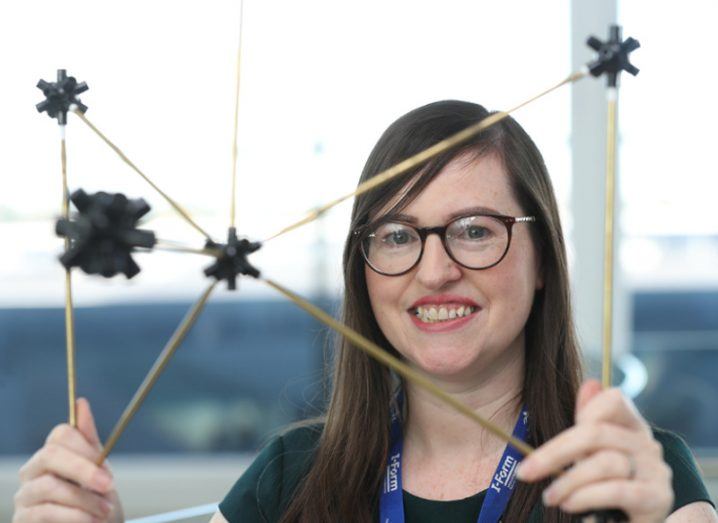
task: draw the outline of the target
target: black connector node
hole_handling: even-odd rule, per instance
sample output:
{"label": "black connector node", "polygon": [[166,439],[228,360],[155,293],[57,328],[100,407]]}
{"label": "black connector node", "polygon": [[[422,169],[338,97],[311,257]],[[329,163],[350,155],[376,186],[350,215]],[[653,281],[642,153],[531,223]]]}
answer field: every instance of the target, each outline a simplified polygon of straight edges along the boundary
{"label": "black connector node", "polygon": [[596,523],[628,523],[629,521],[628,517],[625,512],[619,509],[607,509],[598,511],[582,513],[577,516],[578,520],[583,521],[585,517]]}
{"label": "black connector node", "polygon": [[260,275],[260,271],[255,268],[247,259],[248,255],[258,250],[262,246],[261,242],[251,242],[245,238],[238,239],[235,227],[230,227],[228,234],[228,239],[226,244],[222,244],[211,241],[206,241],[206,249],[212,249],[219,250],[220,253],[215,262],[204,270],[205,275],[214,278],[219,281],[226,280],[229,290],[235,290],[237,286],[236,280],[238,275],[250,276],[257,279]]}
{"label": "black connector node", "polygon": [[122,272],[129,280],[141,271],[130,255],[139,247],[150,249],[156,244],[155,234],[151,231],[137,229],[137,221],[150,211],[150,206],[142,199],[128,199],[124,194],[99,192],[88,195],[80,188],[69,197],[79,212],[69,220],[63,218],[58,220],[56,226],[56,235],[70,239],[69,249],[59,258],[65,268],[78,267],[88,274],[97,274],[109,278]]}
{"label": "black connector node", "polygon": [[622,40],[621,27],[617,25],[612,25],[609,30],[609,38],[605,43],[594,36],[589,37],[586,44],[598,53],[598,59],[586,64],[591,74],[596,77],[606,74],[609,87],[616,87],[618,83],[618,79],[621,71],[625,71],[634,76],[638,74],[639,69],[630,63],[629,54],[640,47],[640,43],[632,37]]}
{"label": "black connector node", "polygon": [[78,83],[76,79],[72,76],[68,77],[65,69],[59,69],[57,72],[57,82],[48,82],[42,79],[38,82],[37,87],[43,91],[46,99],[36,105],[37,112],[47,112],[48,116],[57,119],[59,125],[66,125],[67,121],[67,114],[71,106],[75,105],[83,113],[87,112],[88,107],[82,103],[77,96],[89,89],[85,82]]}

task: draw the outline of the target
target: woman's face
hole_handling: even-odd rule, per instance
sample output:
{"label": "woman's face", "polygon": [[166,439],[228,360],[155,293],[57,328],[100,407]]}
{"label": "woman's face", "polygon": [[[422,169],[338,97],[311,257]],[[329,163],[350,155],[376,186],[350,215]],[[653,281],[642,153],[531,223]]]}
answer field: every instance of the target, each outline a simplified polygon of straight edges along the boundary
{"label": "woman's face", "polygon": [[[365,275],[372,308],[379,325],[389,342],[413,365],[442,380],[482,380],[508,362],[522,361],[524,346],[524,326],[530,312],[535,291],[543,285],[539,268],[538,256],[530,236],[530,223],[518,223],[513,226],[511,245],[504,259],[497,266],[482,270],[471,270],[458,265],[448,256],[438,235],[432,234],[427,237],[423,255],[418,265],[408,273],[400,276],[383,276],[366,266]],[[417,228],[444,225],[457,215],[480,208],[485,212],[513,216],[524,215],[509,186],[509,179],[501,160],[491,153],[474,160],[460,156],[447,165],[417,198],[402,210],[401,214],[414,219]],[[418,306],[435,309],[442,318],[442,307],[450,317],[470,306],[472,311],[468,316],[442,321],[424,321],[416,314]]]}

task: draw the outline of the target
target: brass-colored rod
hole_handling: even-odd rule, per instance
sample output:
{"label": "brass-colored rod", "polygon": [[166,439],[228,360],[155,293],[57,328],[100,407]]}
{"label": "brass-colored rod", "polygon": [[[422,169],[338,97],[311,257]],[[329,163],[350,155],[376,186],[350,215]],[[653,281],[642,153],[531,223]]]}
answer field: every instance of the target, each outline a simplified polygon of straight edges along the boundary
{"label": "brass-colored rod", "polygon": [[613,291],[614,245],[615,180],[616,170],[617,88],[609,87],[607,94],[607,131],[606,154],[605,202],[604,235],[603,307],[602,348],[602,384],[604,388],[612,387],[612,377]]}
{"label": "brass-colored rod", "polygon": [[509,434],[497,425],[482,417],[465,404],[459,401],[444,391],[425,376],[390,354],[360,334],[334,318],[316,306],[272,280],[263,279],[264,282],[279,292],[321,322],[340,333],[358,348],[391,369],[411,383],[422,388],[434,396],[468,417],[502,440],[510,444],[525,455],[529,454],[534,450],[531,446]]}
{"label": "brass-colored rod", "polygon": [[158,240],[153,249],[173,252],[188,253],[208,256],[215,257],[215,258],[221,256],[222,252],[218,249],[204,248],[193,248],[165,240]]}
{"label": "brass-colored rod", "polygon": [[65,269],[65,315],[66,337],[66,353],[67,367],[68,389],[69,415],[68,423],[73,427],[77,427],[76,398],[76,371],[75,352],[74,311],[72,293],[72,281],[70,269]]}
{"label": "brass-colored rod", "polygon": [[135,171],[139,175],[158,193],[192,226],[208,240],[212,240],[211,236],[194,221],[187,211],[183,209],[180,205],[161,189],[126,156],[118,146],[117,146],[91,122],[87,118],[79,109],[73,107],[72,111],[99,137],[120,157],[122,161]]}
{"label": "brass-colored rod", "polygon": [[302,219],[286,227],[264,240],[263,243],[289,232],[299,227],[315,220],[324,213],[335,206],[350,198],[367,192],[406,172],[443,152],[461,144],[505,118],[515,111],[548,94],[564,85],[572,83],[586,76],[587,71],[581,70],[571,74],[560,82],[506,111],[498,112],[492,114],[480,121],[456,133],[383,171],[360,185],[353,191],[337,198],[312,210]]}
{"label": "brass-colored rod", "polygon": [[[65,322],[68,395],[69,412],[68,423],[73,427],[77,427],[76,398],[76,371],[74,319],[74,311],[72,291],[72,280],[71,269],[65,268]],[[67,172],[67,164],[65,130],[65,126],[61,126],[61,160],[62,182],[62,216],[69,221],[69,194]],[[65,251],[70,249],[70,240],[66,237],[64,243]]]}
{"label": "brass-colored rod", "polygon": [[238,138],[239,109],[240,97],[241,59],[242,50],[243,22],[243,0],[240,0],[240,8],[239,27],[238,44],[236,62],[236,77],[235,100],[234,123],[234,127],[232,147],[232,171],[231,194],[230,219],[230,227],[235,227],[236,221],[236,192],[237,170],[238,148],[237,142]]}
{"label": "brass-colored rod", "polygon": [[207,288],[186,315],[165,346],[128,405],[123,412],[107,440],[97,464],[101,465],[110,453],[131,420],[139,409],[159,377],[183,340],[198,318],[217,283],[215,280]]}

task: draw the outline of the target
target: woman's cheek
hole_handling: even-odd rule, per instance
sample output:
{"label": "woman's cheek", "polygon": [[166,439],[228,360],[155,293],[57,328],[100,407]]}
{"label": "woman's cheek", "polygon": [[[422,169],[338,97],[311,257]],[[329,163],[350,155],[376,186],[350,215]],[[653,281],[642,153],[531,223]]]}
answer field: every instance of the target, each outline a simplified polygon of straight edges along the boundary
{"label": "woman's cheek", "polygon": [[402,287],[398,284],[402,277],[389,277],[377,274],[369,268],[365,268],[365,279],[373,315],[382,332],[392,345],[399,350],[398,344],[397,333],[399,330],[401,320],[400,315],[406,312],[400,310],[399,303]]}

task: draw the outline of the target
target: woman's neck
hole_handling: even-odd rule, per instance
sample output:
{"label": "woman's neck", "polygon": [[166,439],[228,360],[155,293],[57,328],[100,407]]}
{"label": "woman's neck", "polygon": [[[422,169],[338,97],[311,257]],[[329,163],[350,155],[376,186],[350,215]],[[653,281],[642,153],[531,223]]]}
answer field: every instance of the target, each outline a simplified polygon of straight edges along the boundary
{"label": "woman's neck", "polygon": [[[404,429],[404,444],[402,472],[403,488],[413,494],[427,499],[444,500],[462,499],[487,488],[505,447],[505,443],[491,434],[473,420],[455,411],[423,390],[406,383],[408,413]],[[510,351],[503,360],[485,371],[480,379],[467,380],[434,380],[436,384],[470,407],[477,413],[510,433],[519,414],[524,376],[524,354],[522,346],[520,350]]]}
{"label": "woman's neck", "polygon": [[[464,456],[500,453],[506,444],[489,433],[474,421],[455,411],[422,389],[407,383],[408,414],[404,430],[406,441],[428,459],[440,458],[457,453]],[[514,427],[521,405],[524,376],[524,352],[522,347],[509,355],[478,379],[457,381],[434,379],[435,383],[458,400],[469,406],[477,413],[510,433]]]}

